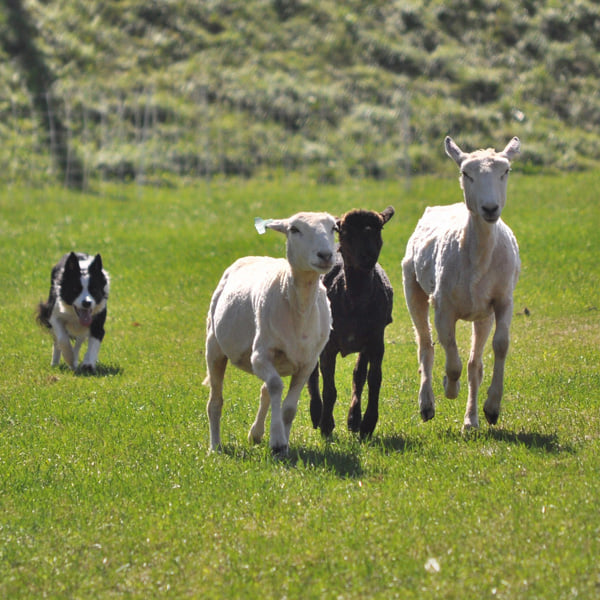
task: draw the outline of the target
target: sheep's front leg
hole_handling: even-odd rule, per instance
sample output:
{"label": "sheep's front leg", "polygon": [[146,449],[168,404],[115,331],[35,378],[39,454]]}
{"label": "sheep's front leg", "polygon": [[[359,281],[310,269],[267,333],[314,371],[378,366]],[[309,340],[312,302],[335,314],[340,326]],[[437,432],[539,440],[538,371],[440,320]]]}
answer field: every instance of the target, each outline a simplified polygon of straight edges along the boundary
{"label": "sheep's front leg", "polygon": [[445,375],[443,383],[446,397],[450,399],[454,399],[458,396],[460,389],[460,378],[462,370],[462,364],[458,352],[455,334],[456,319],[451,315],[446,314],[443,309],[439,310],[436,309],[435,321],[440,343],[444,349],[446,356]]}
{"label": "sheep's front leg", "polygon": [[251,427],[248,438],[249,441],[257,444],[261,442],[264,434],[266,417],[270,404],[270,397],[266,383],[264,383],[261,389],[259,408],[254,422]]}
{"label": "sheep's front leg", "polygon": [[474,322],[472,326],[472,342],[471,351],[468,363],[468,397],[463,427],[463,431],[479,427],[478,414],[478,391],[482,381],[483,375],[483,351],[493,323],[493,314],[490,317],[483,320]]}
{"label": "sheep's front leg", "polygon": [[288,447],[289,445],[289,440],[291,427],[297,411],[297,407],[301,392],[310,374],[310,369],[305,369],[296,374],[292,375],[288,392],[282,406],[282,418]]}
{"label": "sheep's front leg", "polygon": [[360,428],[360,433],[362,439],[372,435],[378,420],[378,413],[379,397],[382,379],[382,364],[384,353],[383,333],[375,346],[370,352],[369,357],[368,388],[368,403]]}
{"label": "sheep's front leg", "polygon": [[337,351],[327,346],[321,355],[320,365],[323,381],[323,404],[320,421],[320,428],[323,436],[330,436],[335,426],[335,422],[333,412],[337,397],[337,390],[335,386],[335,374]]}
{"label": "sheep's front leg", "polygon": [[429,297],[417,282],[414,273],[409,268],[405,267],[403,278],[405,297],[414,327],[418,348],[419,373],[421,377],[419,395],[419,409],[423,422],[432,419],[435,414],[435,405],[432,384],[432,373],[434,358],[434,349],[429,320]]}
{"label": "sheep's front leg", "polygon": [[[283,382],[270,359],[259,352],[254,351],[251,357],[251,361],[253,373],[265,382],[265,387],[266,393],[270,399],[271,411],[270,438],[270,447],[275,454],[286,454],[288,445],[283,422],[282,411],[282,405]],[[254,439],[253,430],[257,436],[260,431],[260,421],[263,420],[266,413],[265,402],[265,395],[261,390],[261,405],[254,424],[252,426],[250,435]]]}
{"label": "sheep's front leg", "polygon": [[496,328],[492,343],[494,354],[494,364],[492,380],[484,407],[484,413],[488,422],[492,425],[496,424],[498,420],[503,391],[504,367],[509,345],[509,329],[512,317],[512,312],[513,308],[512,299],[505,304],[497,307],[495,312],[496,324]]}
{"label": "sheep's front leg", "polygon": [[361,402],[362,392],[367,378],[368,366],[368,355],[362,351],[358,356],[353,372],[352,395],[351,403],[348,415],[347,424],[350,431],[357,433],[361,431],[362,415]]}

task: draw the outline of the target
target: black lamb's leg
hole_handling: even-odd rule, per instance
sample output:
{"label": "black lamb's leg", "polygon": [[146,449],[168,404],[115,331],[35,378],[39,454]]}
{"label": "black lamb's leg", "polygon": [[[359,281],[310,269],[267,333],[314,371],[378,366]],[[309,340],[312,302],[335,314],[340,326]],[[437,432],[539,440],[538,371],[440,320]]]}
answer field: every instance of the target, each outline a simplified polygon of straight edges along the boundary
{"label": "black lamb's leg", "polygon": [[310,411],[313,428],[317,429],[321,420],[322,408],[322,401],[319,386],[319,365],[318,362],[311,374],[307,383],[307,386],[310,398]]}
{"label": "black lamb's leg", "polygon": [[335,421],[333,415],[333,411],[337,396],[337,391],[335,385],[335,372],[337,351],[326,348],[321,356],[320,366],[323,379],[323,406],[321,415],[320,426],[321,432],[323,436],[329,436],[332,432],[335,426]]}
{"label": "black lamb's leg", "polygon": [[378,419],[378,413],[379,397],[382,379],[382,364],[384,352],[384,344],[382,339],[380,344],[378,344],[376,349],[370,356],[370,363],[368,375],[368,402],[360,429],[360,434],[363,439],[371,436],[376,426]]}
{"label": "black lamb's leg", "polygon": [[353,432],[359,432],[361,429],[361,396],[367,376],[368,359],[366,354],[361,351],[358,356],[353,373],[352,399],[348,415],[348,429]]}

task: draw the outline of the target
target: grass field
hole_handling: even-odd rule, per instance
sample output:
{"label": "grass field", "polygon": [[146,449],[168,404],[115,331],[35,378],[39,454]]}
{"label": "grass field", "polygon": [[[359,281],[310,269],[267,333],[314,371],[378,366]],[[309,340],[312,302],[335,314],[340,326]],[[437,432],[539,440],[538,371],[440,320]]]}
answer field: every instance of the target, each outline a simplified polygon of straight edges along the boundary
{"label": "grass field", "polygon": [[[460,433],[466,398],[466,384],[457,400],[442,399],[442,356],[438,351],[435,365],[437,409],[435,420],[422,425],[417,408],[418,373],[412,330],[402,294],[400,262],[409,235],[425,205],[459,200],[457,179],[415,179],[408,190],[395,181],[318,187],[300,179],[214,182],[193,188],[159,189],[102,186],[97,193],[76,194],[59,189],[3,189],[0,193],[1,318],[0,326],[0,597],[5,598],[452,598],[557,599],[600,596],[600,255],[598,173],[545,177],[513,176],[504,217],[519,239],[523,269],[516,293],[503,407],[498,426],[464,437]],[[242,254],[284,254],[283,238],[274,232],[257,236],[252,217],[281,217],[303,209],[325,209],[335,214],[357,206],[381,210],[390,203],[397,213],[386,227],[381,260],[396,290],[393,324],[387,329],[380,420],[372,441],[360,444],[344,427],[353,357],[339,361],[337,423],[332,441],[325,441],[311,428],[305,391],[291,433],[291,460],[274,461],[266,444],[250,446],[245,439],[257,407],[259,382],[234,368],[228,371],[222,430],[225,452],[209,455],[203,359],[205,318],[210,296],[224,268]],[[98,376],[82,376],[50,367],[51,339],[34,321],[35,304],[48,294],[50,266],[70,248],[101,253],[112,278],[107,327]],[[460,355],[466,360],[471,329],[459,326]],[[492,357],[488,343],[485,359],[487,389]]]}

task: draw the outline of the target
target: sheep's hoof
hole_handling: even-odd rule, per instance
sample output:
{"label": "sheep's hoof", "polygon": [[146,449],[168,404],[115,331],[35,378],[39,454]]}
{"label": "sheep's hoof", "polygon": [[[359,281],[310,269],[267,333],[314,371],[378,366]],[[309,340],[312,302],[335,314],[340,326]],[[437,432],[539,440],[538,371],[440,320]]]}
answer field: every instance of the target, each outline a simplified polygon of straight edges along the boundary
{"label": "sheep's hoof", "polygon": [[330,437],[335,427],[335,421],[332,415],[330,418],[322,418],[319,426],[323,437]]}
{"label": "sheep's hoof", "polygon": [[310,407],[311,420],[313,425],[313,429],[318,429],[321,418],[322,410],[322,406],[320,402],[315,402],[311,400]]}
{"label": "sheep's hoof", "polygon": [[378,415],[371,414],[367,411],[364,416],[360,425],[360,439],[364,441],[364,440],[370,439],[374,431],[378,420]]}
{"label": "sheep's hoof", "polygon": [[432,406],[428,407],[422,408],[420,412],[423,422],[426,422],[434,418],[435,414],[435,407]]}
{"label": "sheep's hoof", "polygon": [[460,380],[451,380],[446,376],[444,376],[443,383],[446,398],[451,399],[455,399],[458,397],[460,389]]}
{"label": "sheep's hoof", "polygon": [[365,429],[367,428],[363,429],[361,427],[360,434],[360,440],[362,441],[366,441],[370,439],[371,439],[374,430],[374,426],[373,428]]}
{"label": "sheep's hoof", "polygon": [[249,443],[254,444],[260,444],[262,440],[264,434],[256,432],[251,429],[248,435],[248,439]]}
{"label": "sheep's hoof", "polygon": [[357,417],[351,413],[349,413],[347,424],[349,432],[358,433],[361,431],[361,419],[359,415],[357,419]]}
{"label": "sheep's hoof", "polygon": [[462,435],[467,436],[472,435],[478,432],[479,430],[479,426],[477,422],[472,423],[470,422],[465,422],[462,427],[461,430]]}
{"label": "sheep's hoof", "polygon": [[289,446],[287,445],[284,445],[280,446],[276,446],[271,448],[272,453],[275,458],[282,459],[287,458],[289,454]]}
{"label": "sheep's hoof", "polygon": [[486,411],[484,406],[484,412],[487,422],[491,425],[496,425],[498,421],[499,417],[499,412],[492,412]]}

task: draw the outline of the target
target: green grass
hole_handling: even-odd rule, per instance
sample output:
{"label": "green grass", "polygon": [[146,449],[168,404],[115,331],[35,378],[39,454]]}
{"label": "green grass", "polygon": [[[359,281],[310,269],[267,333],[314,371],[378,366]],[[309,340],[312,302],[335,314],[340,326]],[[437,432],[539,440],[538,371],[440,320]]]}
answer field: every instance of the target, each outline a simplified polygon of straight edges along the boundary
{"label": "green grass", "polygon": [[[460,431],[466,398],[466,384],[457,401],[441,398],[443,358],[438,351],[435,367],[437,408],[435,420],[422,425],[417,408],[418,373],[412,331],[402,294],[400,263],[408,237],[425,205],[459,200],[457,179],[415,179],[409,191],[392,181],[317,187],[300,178],[220,182],[174,190],[103,186],[96,193],[78,194],[58,189],[5,189],[0,192],[0,253],[2,260],[0,339],[0,597],[11,598],[476,598],[595,598],[600,592],[600,374],[600,299],[598,177],[597,173],[545,177],[513,176],[505,216],[520,241],[523,270],[516,294],[503,408],[498,426],[463,438]],[[326,209],[335,214],[357,206],[379,209],[393,203],[397,214],[387,226],[381,260],[396,290],[393,324],[388,329],[379,425],[371,442],[360,444],[344,427],[354,358],[339,360],[337,429],[328,443],[311,428],[306,391],[292,429],[290,461],[274,461],[265,443],[252,447],[245,439],[258,405],[258,380],[232,368],[228,370],[222,431],[225,452],[209,455],[203,356],[205,317],[210,296],[225,266],[245,253],[283,255],[283,238],[273,232],[259,237],[252,226],[253,216],[282,217],[301,209]],[[97,376],[82,376],[50,367],[51,338],[34,323],[34,307],[48,292],[50,266],[70,248],[101,252],[112,281],[108,323]],[[459,326],[460,355],[467,360],[470,329]],[[492,357],[489,345],[485,355],[487,389]]]}

